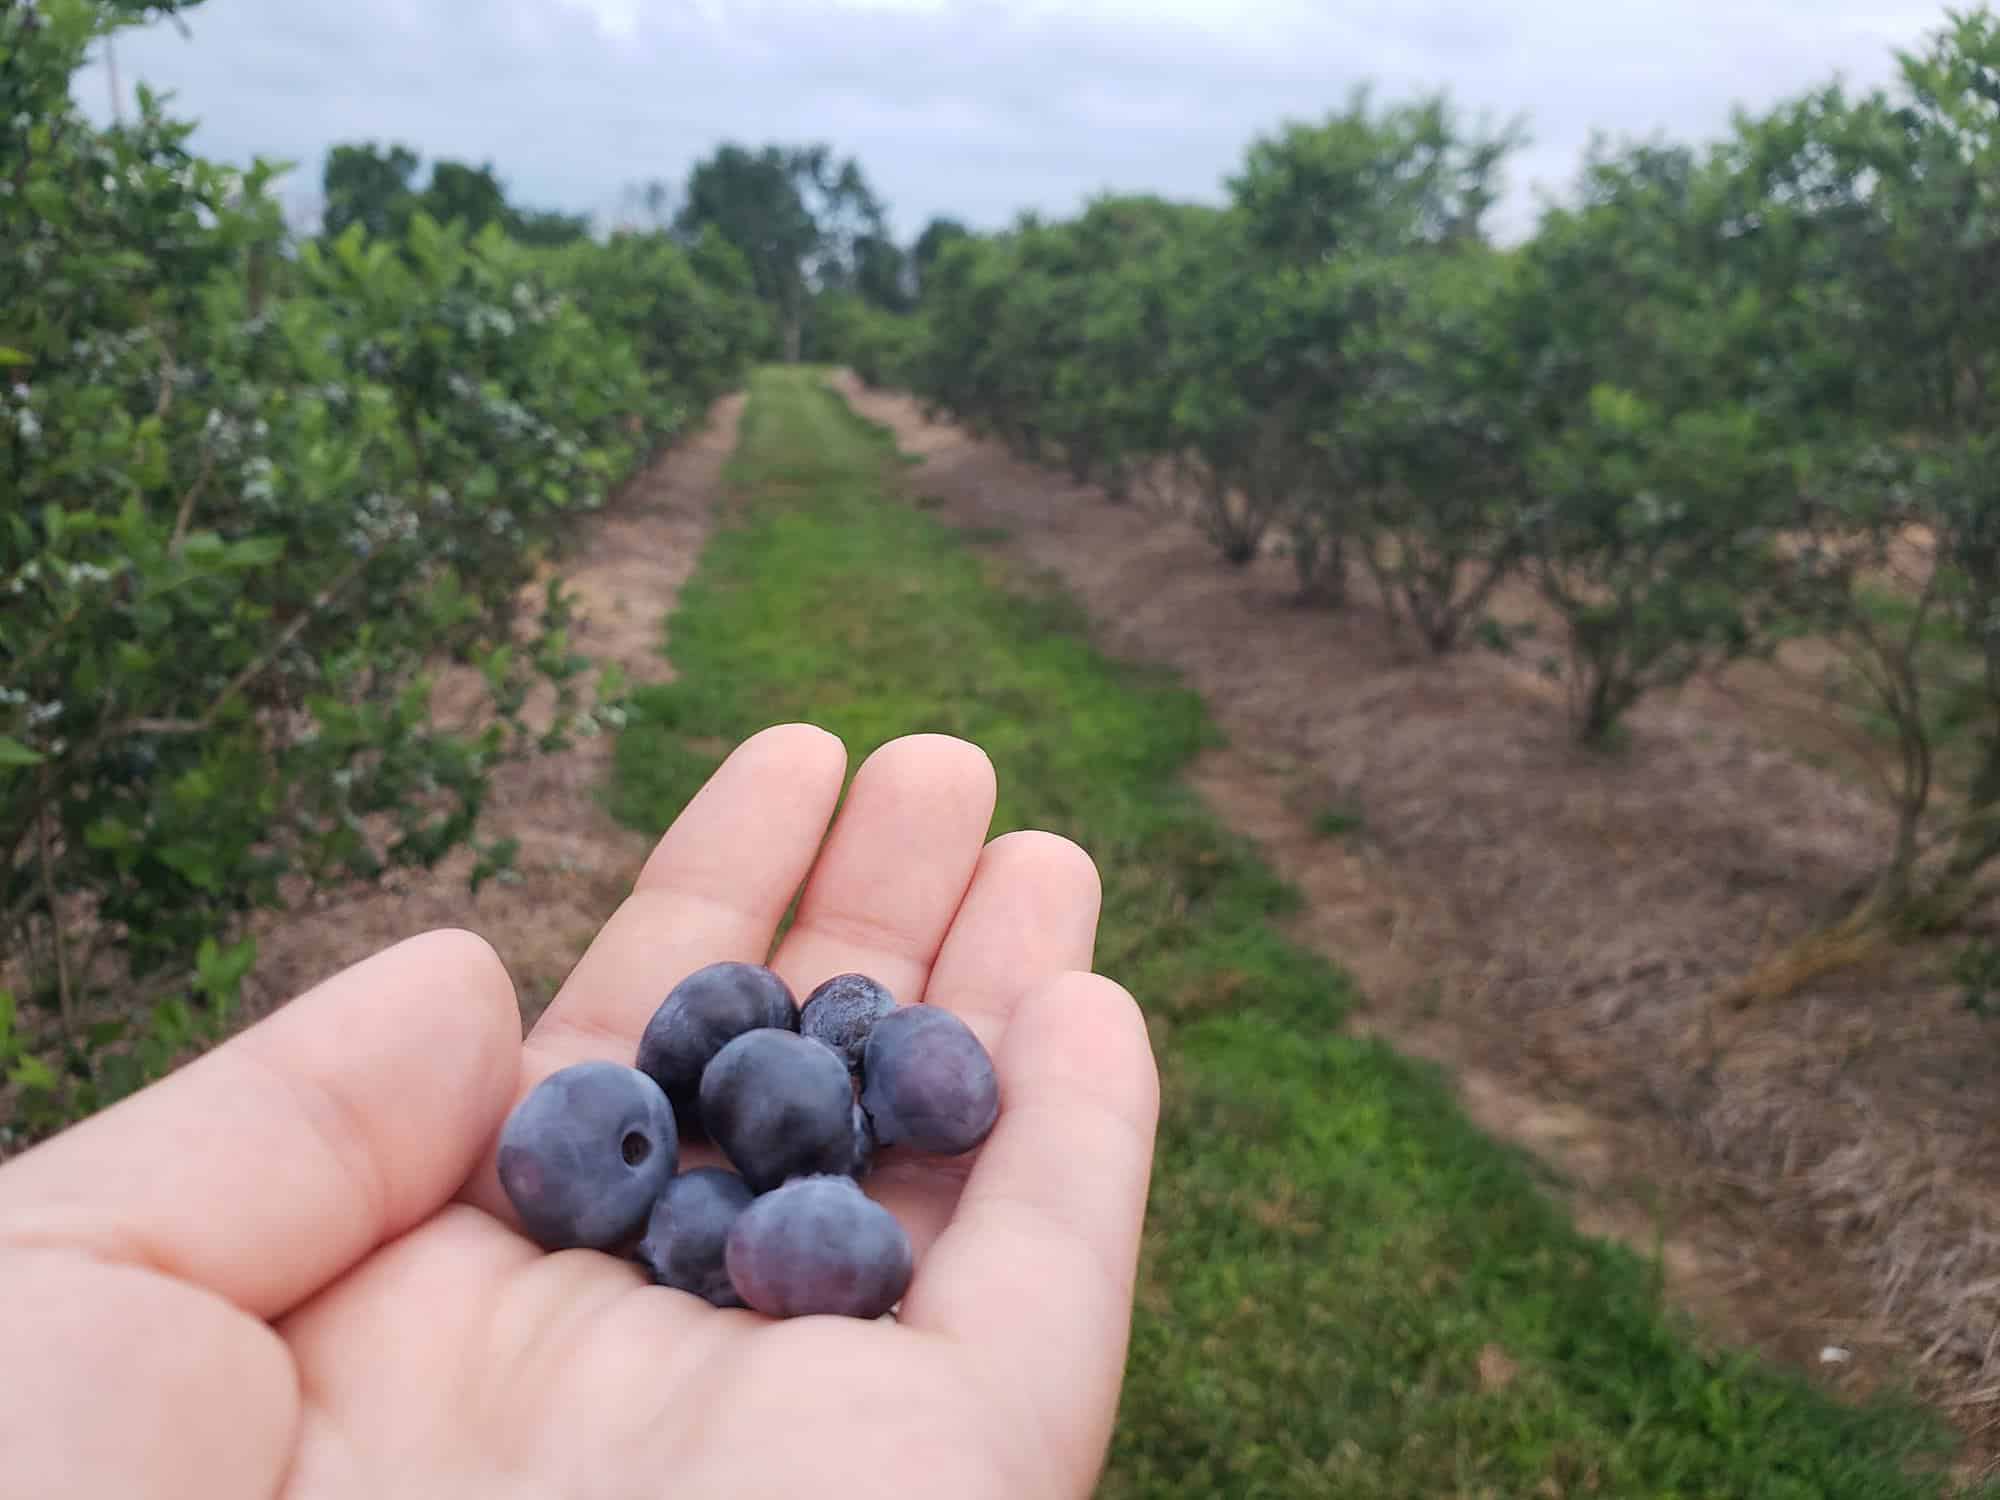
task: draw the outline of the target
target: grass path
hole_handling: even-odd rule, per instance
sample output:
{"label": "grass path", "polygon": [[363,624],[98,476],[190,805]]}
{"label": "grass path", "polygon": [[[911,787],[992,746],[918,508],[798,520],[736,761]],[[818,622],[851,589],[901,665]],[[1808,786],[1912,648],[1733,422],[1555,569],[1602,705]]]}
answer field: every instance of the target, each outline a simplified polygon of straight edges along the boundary
{"label": "grass path", "polygon": [[1106,1496],[1728,1497],[1732,1500],[1866,1500],[1942,1493],[1914,1472],[1940,1435],[1914,1414],[1837,1407],[1794,1378],[1700,1350],[1663,1310],[1652,1268],[1627,1252],[1578,1235],[1536,1189],[1532,1166],[1467,1125],[1434,1072],[1339,1030],[1350,993],[1343,975],[1279,938],[1268,919],[1297,899],[1207,814],[1182,780],[1185,767],[1214,735],[1198,700],[1166,678],[1103,660],[1086,644],[1073,605],[985,563],[899,495],[900,456],[804,370],[759,374],[730,474],[733,502],[670,621],[677,681],[642,691],[616,750],[611,797],[617,815],[646,831],[668,823],[732,744],[775,720],[812,719],[844,737],[854,764],[884,739],[919,730],[960,734],[984,746],[1000,773],[995,832],[1035,825],[1073,836],[1097,857],[1106,889],[1098,962],[1147,1006],[1166,1093],[1126,1399],[1103,1491]]}

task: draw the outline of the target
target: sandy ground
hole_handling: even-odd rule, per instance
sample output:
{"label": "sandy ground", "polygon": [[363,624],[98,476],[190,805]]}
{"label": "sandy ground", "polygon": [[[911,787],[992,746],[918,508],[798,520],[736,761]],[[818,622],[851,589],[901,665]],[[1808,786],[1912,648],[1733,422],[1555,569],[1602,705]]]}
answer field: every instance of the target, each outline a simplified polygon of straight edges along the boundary
{"label": "sandy ground", "polygon": [[[1171,665],[1206,698],[1231,743],[1198,767],[1199,786],[1222,817],[1256,839],[1307,899],[1297,930],[1355,974],[1368,999],[1355,1024],[1450,1068],[1469,1112],[1488,1131],[1533,1150],[1566,1177],[1580,1223],[1663,1255],[1670,1290],[1716,1336],[1794,1362],[1834,1387],[1857,1391],[1912,1377],[1986,1447],[2000,1409],[2000,1173],[1984,1145],[2000,1026],[1966,1014],[1932,954],[1901,952],[1742,1014],[1715,1003],[1733,979],[1814,926],[1883,849],[1886,815],[1859,779],[1816,769],[1774,725],[1773,683],[1762,666],[1642,707],[1622,755],[1592,756],[1570,745],[1558,693],[1530,667],[1479,651],[1436,660],[1393,636],[1363,581],[1340,613],[1301,607],[1288,565],[1273,557],[1233,570],[1181,519],[1125,504],[928,418],[916,401],[840,378],[839,389],[925,463],[909,472],[911,492],[952,522],[1006,533],[992,548],[1028,571],[1056,576],[1084,605],[1109,653]],[[1315,814],[1336,807],[1351,832],[1316,834]]]}
{"label": "sandy ground", "polygon": [[[313,910],[289,912],[261,930],[252,1010],[280,1003],[347,965],[402,938],[440,926],[468,927],[493,942],[514,979],[525,1013],[539,1013],[636,876],[652,841],[616,823],[600,802],[611,750],[609,737],[580,739],[567,750],[498,770],[481,834],[520,840],[516,870],[470,894],[470,855],[458,855],[432,871],[400,876],[390,885]],[[742,397],[720,401],[703,428],[633,480],[614,505],[590,521],[580,548],[560,569],[578,604],[574,648],[599,662],[617,662],[633,685],[670,679],[672,667],[662,654],[662,622],[695,564],[715,510],[722,466],[733,449]],[[449,698],[458,683],[440,683],[440,698]]]}

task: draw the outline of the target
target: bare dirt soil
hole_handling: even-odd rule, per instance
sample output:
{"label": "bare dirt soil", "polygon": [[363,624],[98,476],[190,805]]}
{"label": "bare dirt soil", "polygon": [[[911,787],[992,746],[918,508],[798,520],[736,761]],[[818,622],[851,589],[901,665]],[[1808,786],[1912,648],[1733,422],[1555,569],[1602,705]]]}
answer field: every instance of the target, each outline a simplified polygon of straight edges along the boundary
{"label": "bare dirt soil", "polygon": [[2000,1028],[1966,1012],[1935,951],[1893,950],[1745,1012],[1717,1003],[1733,980],[1819,925],[1883,852],[1888,818],[1863,782],[1810,764],[1809,716],[1778,703],[1771,668],[1756,666],[1641,708],[1620,754],[1589,754],[1570,744],[1560,692],[1530,666],[1476,650],[1439,660],[1394,635],[1359,577],[1340,613],[1302,607],[1289,565],[1272,557],[1232,570],[1184,519],[1125,504],[929,418],[915,400],[836,378],[853,406],[924,461],[908,478],[917,501],[959,525],[1005,534],[990,550],[1028,570],[1054,576],[1083,603],[1109,653],[1172,665],[1204,696],[1231,742],[1198,767],[1198,785],[1225,820],[1255,838],[1307,899],[1296,930],[1352,972],[1368,998],[1354,1024],[1447,1067],[1472,1118],[1554,1166],[1584,1227],[1660,1253],[1669,1290],[1718,1341],[1759,1349],[1849,1393],[1910,1381],[1954,1416],[1985,1468],[2000,1421],[2000,1163],[1986,1145]]}
{"label": "bare dirt soil", "polygon": [[[649,838],[618,825],[599,801],[612,746],[607,736],[580,739],[566,750],[502,767],[495,775],[482,834],[520,840],[515,871],[472,894],[467,887],[473,857],[461,852],[432,871],[401,875],[382,888],[270,920],[260,932],[252,1012],[275,1005],[382,947],[434,927],[463,926],[488,938],[508,966],[527,1016],[540,1012],[598,928],[623,899],[651,847]],[[722,467],[734,448],[742,397],[720,401],[703,426],[630,483],[612,505],[590,521],[574,555],[559,571],[578,603],[573,646],[596,662],[619,664],[633,686],[670,679],[672,668],[662,653],[662,624],[698,557],[715,511]],[[446,677],[436,689],[440,706],[475,695],[476,683]]]}

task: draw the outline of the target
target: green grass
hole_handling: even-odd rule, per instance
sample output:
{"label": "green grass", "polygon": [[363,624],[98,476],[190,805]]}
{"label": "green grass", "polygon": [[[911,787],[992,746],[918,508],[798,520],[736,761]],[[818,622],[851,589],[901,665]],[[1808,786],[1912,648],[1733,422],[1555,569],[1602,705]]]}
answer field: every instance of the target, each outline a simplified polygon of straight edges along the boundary
{"label": "green grass", "polygon": [[729,477],[736,499],[669,625],[678,682],[642,692],[618,747],[612,798],[621,815],[650,833],[673,818],[730,743],[774,721],[809,718],[843,735],[856,762],[883,739],[926,729],[969,736],[993,755],[1002,789],[996,829],[1044,826],[1078,838],[1100,861],[1106,893],[1098,966],[1137,993],[1153,1017],[1166,1094],[1132,1356],[1104,1495],[1231,1497],[1647,1496],[1763,1500],[1936,1495],[1939,1482],[1912,1477],[1940,1432],[1908,1410],[1837,1406],[1790,1375],[1701,1352],[1661,1307],[1656,1270],[1635,1254],[1578,1235],[1538,1187],[1535,1168],[1468,1125],[1435,1071],[1338,1031],[1353,991],[1337,969],[1280,939],[1271,920],[1297,901],[1181,784],[1182,768],[1215,735],[1198,700],[1165,676],[1106,661],[1086,644],[1076,608],[1041,582],[1011,577],[902,495],[906,470],[885,434],[864,425],[803,371],[760,373]]}
{"label": "green grass", "polygon": [[1361,833],[1365,827],[1365,817],[1358,807],[1349,803],[1337,802],[1324,805],[1315,812],[1309,825],[1316,836],[1324,839],[1343,838]]}

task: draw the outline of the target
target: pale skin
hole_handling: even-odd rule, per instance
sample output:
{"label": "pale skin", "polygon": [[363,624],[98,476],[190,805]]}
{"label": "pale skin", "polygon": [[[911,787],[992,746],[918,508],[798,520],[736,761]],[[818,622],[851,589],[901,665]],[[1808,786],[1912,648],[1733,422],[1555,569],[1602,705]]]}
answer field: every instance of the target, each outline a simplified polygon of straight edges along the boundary
{"label": "pale skin", "polygon": [[[1091,970],[1100,891],[1090,858],[1069,841],[1037,832],[986,839],[996,792],[991,764],[974,745],[935,735],[892,741],[862,765],[836,822],[846,751],[819,729],[788,724],[746,740],[669,829],[544,1016],[523,1039],[513,987],[492,947],[467,931],[432,931],[357,963],[180,1072],[0,1167],[0,1494],[144,1497],[665,1497],[1059,1497],[1088,1495],[1101,1470],[1121,1382],[1159,1095],[1146,1029],[1128,994]],[[649,1285],[638,1267],[592,1251],[545,1254],[519,1235],[493,1172],[492,1147],[507,1110],[550,1070],[588,1058],[631,1061],[639,1031],[672,982],[708,961],[767,959],[798,991],[852,969],[963,1015],[994,1054],[1003,1085],[1000,1122],[980,1152],[966,1159],[884,1161],[868,1186],[910,1229],[919,1267],[896,1323],[817,1318],[778,1322]],[[802,885],[797,919],[773,955],[775,929]]]}

